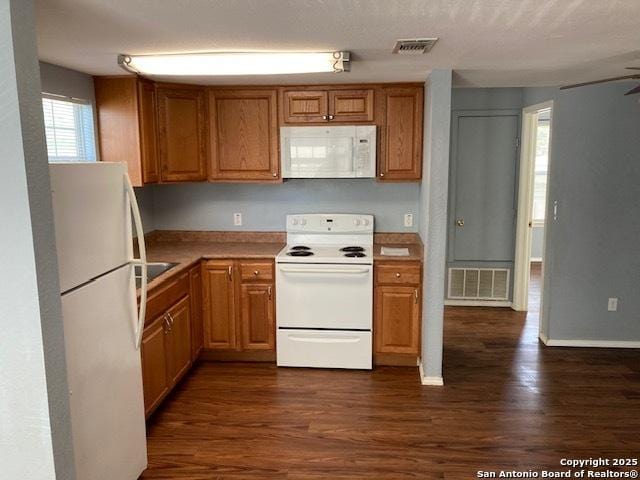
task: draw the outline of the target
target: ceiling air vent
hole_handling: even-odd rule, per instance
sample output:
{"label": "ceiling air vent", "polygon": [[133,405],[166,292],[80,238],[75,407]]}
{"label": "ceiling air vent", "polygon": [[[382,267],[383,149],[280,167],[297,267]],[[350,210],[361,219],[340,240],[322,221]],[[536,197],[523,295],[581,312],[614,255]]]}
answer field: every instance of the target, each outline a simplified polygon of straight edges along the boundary
{"label": "ceiling air vent", "polygon": [[393,51],[394,54],[401,54],[408,55],[428,53],[437,42],[438,38],[421,38],[417,39],[401,39],[396,42]]}

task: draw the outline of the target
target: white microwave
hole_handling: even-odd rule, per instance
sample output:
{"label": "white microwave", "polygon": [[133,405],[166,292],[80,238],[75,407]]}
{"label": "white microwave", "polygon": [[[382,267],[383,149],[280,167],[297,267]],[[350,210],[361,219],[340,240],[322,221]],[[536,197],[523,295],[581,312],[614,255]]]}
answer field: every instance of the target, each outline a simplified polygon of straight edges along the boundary
{"label": "white microwave", "polygon": [[359,126],[351,125],[349,126],[315,126],[281,127],[280,131],[281,153],[281,169],[283,178],[374,178],[376,174],[376,125]]}

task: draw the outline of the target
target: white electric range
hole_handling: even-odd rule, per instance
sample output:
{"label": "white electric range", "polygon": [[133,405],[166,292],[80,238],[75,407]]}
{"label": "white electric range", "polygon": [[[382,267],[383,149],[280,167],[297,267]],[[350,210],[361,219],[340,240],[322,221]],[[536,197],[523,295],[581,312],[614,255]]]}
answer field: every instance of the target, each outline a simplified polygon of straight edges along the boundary
{"label": "white electric range", "polygon": [[372,215],[336,214],[302,214],[287,216],[287,246],[276,256],[276,294],[277,366],[368,369],[372,369],[373,275],[373,234],[374,220]]}

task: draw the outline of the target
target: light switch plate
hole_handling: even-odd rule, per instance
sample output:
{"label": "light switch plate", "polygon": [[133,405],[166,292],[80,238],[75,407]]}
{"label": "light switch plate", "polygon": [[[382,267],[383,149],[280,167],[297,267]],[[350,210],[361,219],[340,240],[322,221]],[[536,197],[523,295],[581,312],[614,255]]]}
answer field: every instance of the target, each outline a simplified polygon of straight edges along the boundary
{"label": "light switch plate", "polygon": [[242,226],[242,214],[240,213],[235,213],[233,214],[234,226]]}
{"label": "light switch plate", "polygon": [[608,311],[617,311],[618,305],[618,298],[609,298],[608,301]]}

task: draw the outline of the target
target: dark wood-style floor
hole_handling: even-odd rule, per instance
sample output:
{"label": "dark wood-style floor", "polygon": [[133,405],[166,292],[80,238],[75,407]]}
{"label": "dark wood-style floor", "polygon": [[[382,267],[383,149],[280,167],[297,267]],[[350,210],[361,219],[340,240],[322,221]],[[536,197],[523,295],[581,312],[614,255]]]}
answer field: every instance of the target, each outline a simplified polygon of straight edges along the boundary
{"label": "dark wood-style floor", "polygon": [[523,314],[504,309],[448,307],[445,320],[444,387],[421,387],[416,368],[382,367],[371,372],[300,369],[280,369],[268,364],[201,363],[151,419],[148,430],[149,467],[142,479],[189,479],[194,480],[256,478],[322,479],[472,479],[478,470],[557,467],[561,458],[612,457],[640,456],[640,351],[632,350],[547,348],[537,341],[539,269],[533,271],[530,313]]}

